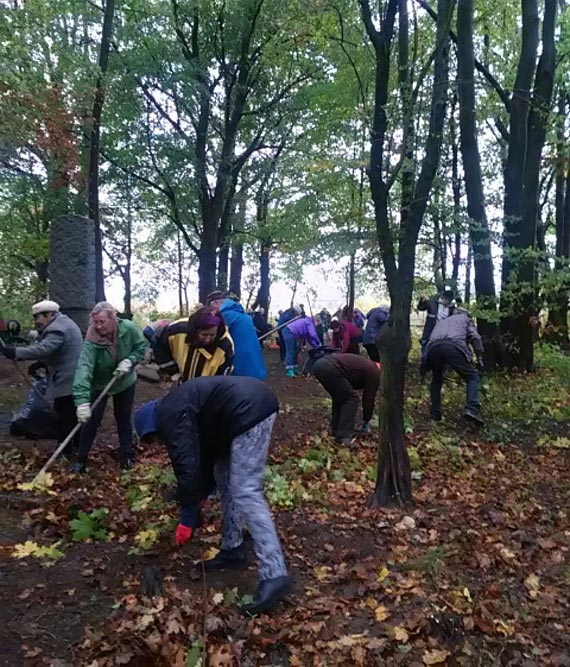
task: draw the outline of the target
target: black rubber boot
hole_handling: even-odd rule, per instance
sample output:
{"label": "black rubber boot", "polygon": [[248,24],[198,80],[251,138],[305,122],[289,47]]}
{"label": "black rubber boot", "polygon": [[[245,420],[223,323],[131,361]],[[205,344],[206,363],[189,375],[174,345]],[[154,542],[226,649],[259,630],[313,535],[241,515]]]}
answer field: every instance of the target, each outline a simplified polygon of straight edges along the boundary
{"label": "black rubber boot", "polygon": [[241,611],[245,614],[257,614],[269,610],[285,597],[291,592],[291,581],[289,576],[283,576],[272,579],[260,581],[257,591],[253,599],[252,603],[241,606]]}
{"label": "black rubber boot", "polygon": [[478,426],[484,426],[484,421],[478,412],[472,410],[466,409],[463,415],[465,419]]}
{"label": "black rubber boot", "polygon": [[242,544],[234,549],[226,550],[222,550],[212,559],[204,561],[204,567],[206,571],[210,571],[224,569],[243,569],[248,566],[248,562],[244,545]]}

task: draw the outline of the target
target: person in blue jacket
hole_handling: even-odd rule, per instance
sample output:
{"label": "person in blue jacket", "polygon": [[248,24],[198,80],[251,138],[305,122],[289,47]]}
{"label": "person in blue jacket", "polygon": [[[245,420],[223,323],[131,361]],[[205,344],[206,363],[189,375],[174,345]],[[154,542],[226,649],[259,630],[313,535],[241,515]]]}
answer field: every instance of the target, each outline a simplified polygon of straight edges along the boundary
{"label": "person in blue jacket", "polygon": [[363,336],[363,345],[367,351],[370,359],[375,362],[380,362],[379,352],[376,345],[376,340],[380,330],[388,319],[389,315],[389,306],[379,306],[372,309],[368,312],[366,317],[367,321],[365,330]]}
{"label": "person in blue jacket", "polygon": [[[242,306],[236,301],[221,294],[221,298],[209,299],[209,304],[224,320],[234,344],[233,375],[252,377],[263,381],[267,374],[260,346],[252,319],[244,310]],[[218,291],[211,296],[218,296]]]}

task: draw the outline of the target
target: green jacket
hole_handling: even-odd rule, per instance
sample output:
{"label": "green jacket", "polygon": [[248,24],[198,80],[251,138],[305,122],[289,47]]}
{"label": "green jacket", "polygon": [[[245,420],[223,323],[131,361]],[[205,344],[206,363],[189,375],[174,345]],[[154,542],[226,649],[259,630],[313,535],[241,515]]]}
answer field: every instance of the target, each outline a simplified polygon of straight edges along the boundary
{"label": "green jacket", "polygon": [[[113,360],[111,353],[107,347],[85,340],[76,370],[73,385],[74,404],[79,405],[92,402],[94,395],[100,392],[110,380],[118,363],[127,358],[136,364],[143,359],[147,343],[142,332],[137,325],[128,320],[117,318],[116,344],[117,360]],[[134,368],[130,373],[118,379],[109,391],[109,395],[115,395],[125,390],[136,382],[136,374]]]}

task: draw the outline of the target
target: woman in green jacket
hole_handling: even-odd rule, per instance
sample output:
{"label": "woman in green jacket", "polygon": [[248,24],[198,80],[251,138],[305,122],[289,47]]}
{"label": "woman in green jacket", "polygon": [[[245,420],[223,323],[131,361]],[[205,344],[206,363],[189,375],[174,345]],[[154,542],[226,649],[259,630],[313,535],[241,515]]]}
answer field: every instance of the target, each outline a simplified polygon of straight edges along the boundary
{"label": "woman in green jacket", "polygon": [[120,462],[121,469],[130,469],[132,465],[132,412],[135,390],[136,376],[134,365],[143,359],[146,347],[146,341],[141,330],[131,321],[117,318],[115,309],[108,302],[98,302],[91,312],[89,326],[74,378],[73,393],[78,421],[85,423],[81,430],[77,462],[71,466],[70,472],[85,473],[88,455],[103,416],[107,399],[106,395],[92,412],[91,405],[114,375],[118,377],[107,394],[113,397],[114,414],[118,429]]}

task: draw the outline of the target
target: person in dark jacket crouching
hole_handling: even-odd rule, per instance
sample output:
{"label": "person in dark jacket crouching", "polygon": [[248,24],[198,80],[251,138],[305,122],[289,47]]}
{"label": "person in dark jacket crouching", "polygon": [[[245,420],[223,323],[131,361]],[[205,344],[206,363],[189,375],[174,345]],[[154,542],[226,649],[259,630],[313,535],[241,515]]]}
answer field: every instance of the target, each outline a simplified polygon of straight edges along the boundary
{"label": "person in dark jacket crouching", "polygon": [[332,397],[331,433],[338,444],[347,444],[354,434],[359,401],[357,390],[363,390],[362,400],[363,416],[363,432],[369,431],[369,423],[373,413],[375,398],[379,385],[380,373],[377,364],[361,356],[350,353],[339,353],[319,359],[313,366],[313,374]]}
{"label": "person in dark jacket crouching", "polygon": [[155,437],[166,445],[178,483],[178,496],[181,506],[180,518],[176,533],[176,543],[180,546],[189,540],[196,525],[199,504],[211,490],[213,476],[221,496],[222,512],[222,529],[221,552],[214,558],[205,562],[205,570],[241,568],[247,565],[242,532],[242,521],[247,524],[259,562],[259,586],[251,604],[242,606],[242,611],[253,614],[268,610],[289,593],[291,586],[278,536],[262,490],[262,476],[266,462],[272,427],[279,407],[277,398],[266,385],[257,379],[246,377],[212,376],[193,379],[173,390],[163,398],[143,405],[135,412],[134,423],[142,442],[152,441]]}
{"label": "person in dark jacket crouching", "polygon": [[455,313],[437,322],[432,331],[426,350],[427,368],[432,371],[432,379],[430,388],[431,398],[431,418],[435,421],[441,421],[441,392],[445,368],[449,367],[456,371],[466,382],[466,406],[464,412],[464,418],[478,425],[483,425],[483,420],[479,413],[479,375],[472,362],[472,354],[469,345],[474,349],[477,361],[477,368],[483,369],[483,347],[481,338],[474,324],[468,314],[461,310],[456,310]]}

